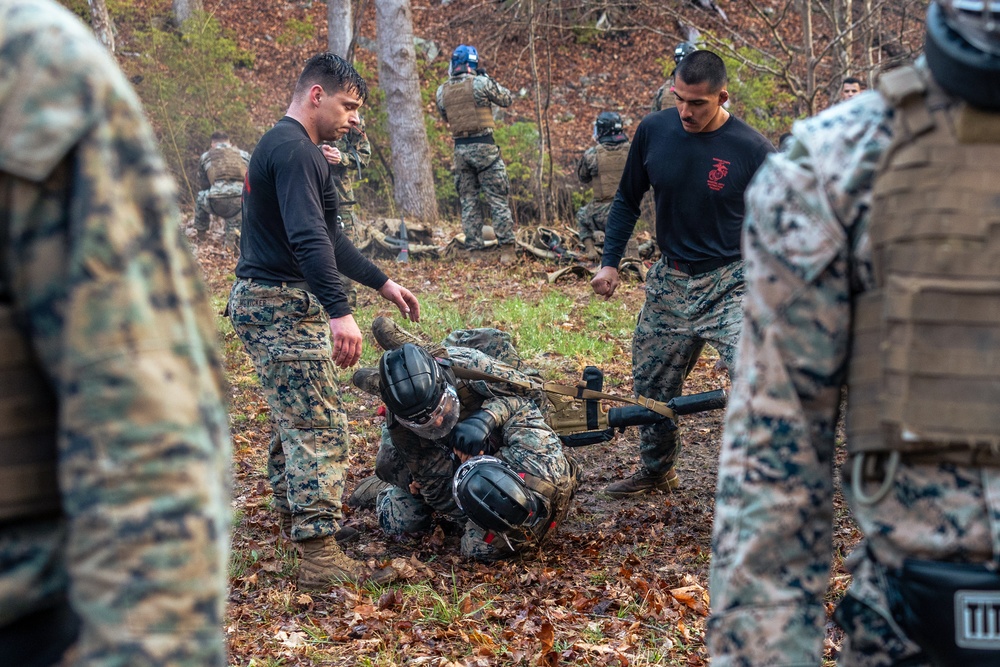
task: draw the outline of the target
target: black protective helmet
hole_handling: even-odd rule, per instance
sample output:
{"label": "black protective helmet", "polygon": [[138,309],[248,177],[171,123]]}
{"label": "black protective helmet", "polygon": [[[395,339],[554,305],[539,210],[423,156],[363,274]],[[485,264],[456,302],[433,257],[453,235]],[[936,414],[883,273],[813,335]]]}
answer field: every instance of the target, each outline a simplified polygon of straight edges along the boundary
{"label": "black protective helmet", "polygon": [[443,369],[431,355],[418,346],[408,343],[397,349],[386,352],[379,361],[380,394],[388,409],[401,424],[422,437],[434,440],[442,438],[449,433],[457,422],[461,408],[455,389],[448,381]]}
{"label": "black protective helmet", "polygon": [[1000,0],[933,0],[928,7],[927,32],[925,51],[928,66],[939,84],[950,93],[965,100],[975,106],[992,110],[1000,110]]}
{"label": "black protective helmet", "polygon": [[521,477],[502,460],[489,456],[477,456],[468,460],[460,466],[453,479],[453,494],[457,504],[464,514],[484,529],[501,534],[520,527],[528,527],[540,518],[544,506],[539,497],[527,487]]}
{"label": "black protective helmet", "polygon": [[675,48],[673,56],[675,64],[679,64],[683,59],[683,58],[697,50],[697,47],[692,42],[680,42]]}
{"label": "black protective helmet", "polygon": [[621,116],[616,112],[603,111],[598,115],[594,125],[594,139],[602,137],[621,133],[623,126]]}

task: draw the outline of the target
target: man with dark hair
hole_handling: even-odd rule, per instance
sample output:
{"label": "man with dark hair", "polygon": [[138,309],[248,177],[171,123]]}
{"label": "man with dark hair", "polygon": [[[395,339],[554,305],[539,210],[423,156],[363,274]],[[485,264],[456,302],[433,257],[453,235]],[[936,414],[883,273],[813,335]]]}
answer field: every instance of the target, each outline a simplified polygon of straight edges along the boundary
{"label": "man with dark hair", "polygon": [[348,368],[360,359],[363,337],[352,315],[339,272],[376,291],[415,322],[420,314],[415,295],[387,278],[379,268],[359,253],[339,228],[337,188],[318,142],[337,140],[359,124],[358,110],[368,94],[366,82],[346,61],[330,52],[311,57],[299,78],[287,114],[261,138],[251,160],[244,197],[244,225],[240,258],[228,307],[233,325],[254,363],[271,410],[273,432],[269,453],[269,470],[275,505],[284,527],[302,548],[299,586],[320,589],[335,579],[361,580],[368,576],[364,565],[347,557],[337,544],[349,436],[347,420],[335,378],[335,367]]}
{"label": "man with dark hair", "polygon": [[[717,54],[702,50],[687,55],[678,67],[672,92],[676,107],[646,116],[638,126],[607,222],[602,267],[591,281],[594,292],[609,299],[619,285],[618,265],[637,220],[643,195],[653,187],[656,211],[656,241],[663,255],[646,276],[646,301],[639,318],[632,345],[634,391],[638,395],[666,402],[680,394],[686,377],[707,342],[717,349],[728,368],[733,366],[742,315],[743,267],[740,251],[740,233],[743,217],[743,192],[767,154],[775,150],[768,140],[731,114],[722,105],[728,100],[726,66]],[[679,481],[674,468],[680,447],[677,431],[666,425],[640,426],[641,469],[629,478],[611,484],[604,490],[614,498],[678,488]]]}
{"label": "man with dark hair", "polygon": [[210,149],[201,155],[199,167],[199,191],[196,198],[194,225],[199,243],[205,240],[213,213],[224,219],[224,247],[235,255],[239,253],[239,241],[242,216],[241,203],[242,189],[250,155],[231,144],[227,132],[217,131],[210,136]]}
{"label": "man with dark hair", "polygon": [[843,80],[840,99],[841,101],[845,101],[861,93],[862,91],[862,84],[861,80],[854,77],[848,77]]}

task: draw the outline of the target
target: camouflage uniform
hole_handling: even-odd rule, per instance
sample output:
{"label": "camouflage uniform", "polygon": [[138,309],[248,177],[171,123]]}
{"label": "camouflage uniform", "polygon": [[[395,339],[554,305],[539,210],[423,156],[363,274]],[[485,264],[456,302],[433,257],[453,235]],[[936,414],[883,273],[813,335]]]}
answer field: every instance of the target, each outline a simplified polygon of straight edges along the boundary
{"label": "camouflage uniform", "polygon": [[[719,473],[711,579],[712,611],[707,638],[714,665],[817,665],[821,662],[827,617],[824,600],[832,561],[835,430],[851,344],[852,299],[873,287],[869,218],[876,165],[890,142],[891,111],[878,93],[865,93],[795,125],[789,150],[770,157],[748,192],[744,248],[747,266],[744,334],[738,356],[737,375],[727,415]],[[910,464],[903,459],[888,496],[874,505],[860,504],[850,491],[851,469],[842,470],[845,491],[865,540],[848,562],[854,579],[836,614],[846,636],[840,662],[852,665],[927,665],[915,644],[902,634],[889,611],[883,567],[897,567],[905,556],[929,560],[995,561],[1000,555],[1000,471],[953,464]]]}
{"label": "camouflage uniform", "polygon": [[[376,475],[394,485],[379,494],[376,505],[377,516],[384,531],[393,535],[429,531],[434,513],[464,526],[461,549],[464,556],[486,561],[509,557],[535,543],[532,536],[510,539],[513,551],[501,538],[490,540],[485,532],[461,513],[452,496],[452,480],[458,465],[447,442],[423,440],[397,423],[384,429],[376,464]],[[578,482],[576,467],[563,452],[560,439],[547,424],[535,400],[545,400],[540,396],[513,395],[496,384],[480,381],[462,381],[469,391],[460,391],[463,418],[477,409],[486,409],[497,416],[498,430],[491,439],[497,450],[488,453],[507,462],[514,470],[531,474],[552,486],[545,498],[552,506],[553,522],[560,522],[567,512]],[[442,343],[454,365],[525,381],[527,375],[514,369],[520,360],[507,335],[493,329],[458,330]],[[503,361],[470,347],[454,347],[456,343],[478,344],[503,356]],[[420,484],[419,496],[408,491],[411,481]]]}
{"label": "camouflage uniform", "polygon": [[[79,621],[79,635],[68,663],[93,667],[226,665],[222,628],[226,592],[230,520],[229,467],[231,450],[223,401],[223,380],[208,296],[181,234],[176,191],[136,96],[110,56],[76,17],[50,0],[0,0],[1,73],[0,178],[2,185],[0,300],[13,309],[16,322],[50,386],[59,409],[58,422],[46,425],[57,439],[61,515],[0,523],[0,645],[14,633],[40,631],[43,639],[32,645],[30,659],[38,660],[60,640],[54,623],[35,628],[25,617],[68,602]],[[28,657],[5,653],[0,662],[24,665]]]}
{"label": "camouflage uniform", "polygon": [[[681,394],[683,383],[693,367],[706,343],[711,344],[730,369],[734,368],[736,348],[740,334],[742,300],[744,292],[742,260],[711,271],[694,276],[672,269],[662,258],[648,271],[646,283],[646,299],[639,316],[632,343],[634,391],[639,395],[665,402]],[[680,431],[663,424],[640,427],[640,455],[645,468],[654,473],[664,473],[673,467],[680,452]]]}
{"label": "camouflage uniform", "polygon": [[[613,199],[601,200],[593,199],[577,211],[576,218],[580,241],[593,238],[599,245],[603,240],[603,235],[607,218]],[[597,146],[592,146],[585,151],[577,168],[577,175],[582,183],[590,183],[598,174]],[[630,145],[629,141],[604,144],[607,150],[628,152]],[[596,232],[600,232],[595,239]]]}
{"label": "camouflage uniform", "polygon": [[[357,243],[356,228],[357,216],[355,212],[357,202],[354,196],[353,182],[360,170],[367,168],[371,157],[371,145],[363,129],[352,127],[348,134],[331,144],[340,151],[341,163],[332,166],[340,204],[340,220],[345,232],[352,242]],[[351,308],[356,308],[358,291],[356,284],[342,273],[341,276]]]}
{"label": "camouflage uniform", "polygon": [[[202,236],[208,231],[212,214],[216,212],[212,202],[217,200],[226,202],[225,206],[229,207],[234,212],[224,211],[230,215],[224,216],[224,246],[235,253],[239,253],[240,233],[242,218],[242,210],[236,207],[242,194],[243,180],[228,180],[218,179],[214,182],[209,183],[208,174],[211,168],[213,151],[207,151],[200,157],[199,180],[199,191],[196,197],[194,229]],[[250,154],[227,143],[218,143],[214,148],[237,152],[244,165],[249,165]]]}
{"label": "camouflage uniform", "polygon": [[[481,249],[484,245],[481,228],[485,225],[480,207],[479,196],[481,192],[491,212],[492,225],[498,241],[502,245],[514,244],[514,225],[508,201],[509,181],[500,148],[492,142],[492,127],[475,133],[468,138],[489,137],[489,143],[460,143],[462,139],[456,140],[453,168],[456,190],[460,199],[462,227],[466,238],[465,244],[468,249]],[[473,94],[477,107],[489,107],[493,104],[507,108],[512,102],[510,91],[488,76],[482,75],[475,76],[466,73],[451,77],[450,82],[473,78]],[[445,83],[438,87],[436,97],[438,110],[443,120],[448,121],[444,103]]]}
{"label": "camouflage uniform", "polygon": [[232,288],[229,309],[234,328],[252,359],[275,424],[269,445],[268,472],[274,496],[275,509],[280,513],[294,515],[291,537],[296,542],[334,534],[342,518],[341,499],[349,453],[349,436],[347,418],[338,387],[329,327],[330,317],[313,294],[303,289],[269,286],[239,279]]}
{"label": "camouflage uniform", "polygon": [[[672,75],[655,93],[651,105],[651,112],[657,112],[663,110],[663,100],[664,96],[669,94],[674,84],[674,79]],[[672,101],[668,101],[668,107],[672,105]]]}

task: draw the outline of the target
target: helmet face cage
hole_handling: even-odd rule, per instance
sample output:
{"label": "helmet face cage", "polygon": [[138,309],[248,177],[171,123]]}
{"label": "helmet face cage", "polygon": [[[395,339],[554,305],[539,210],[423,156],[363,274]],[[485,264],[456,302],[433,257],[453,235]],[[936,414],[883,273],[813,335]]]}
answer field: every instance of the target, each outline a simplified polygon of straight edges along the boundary
{"label": "helmet face cage", "polygon": [[429,415],[418,420],[412,420],[401,417],[397,417],[400,424],[420,437],[429,440],[438,440],[447,436],[458,422],[461,410],[461,405],[455,388],[449,384],[442,393],[439,401]]}
{"label": "helmet face cage", "polygon": [[525,526],[538,519],[539,504],[534,493],[527,488],[520,476],[503,461],[491,456],[476,456],[463,463],[458,469],[453,479],[453,496],[460,510],[478,525],[487,530],[502,534]]}
{"label": "helmet face cage", "polygon": [[1000,57],[1000,0],[936,0],[944,12],[946,24],[963,38],[979,50]]}

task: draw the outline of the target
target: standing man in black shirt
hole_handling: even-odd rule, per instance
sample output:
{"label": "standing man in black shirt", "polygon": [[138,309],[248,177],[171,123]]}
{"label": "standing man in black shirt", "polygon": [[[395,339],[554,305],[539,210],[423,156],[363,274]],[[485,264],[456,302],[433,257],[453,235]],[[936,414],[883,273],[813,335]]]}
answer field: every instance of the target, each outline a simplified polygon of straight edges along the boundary
{"label": "standing man in black shirt", "polygon": [[[635,394],[664,402],[680,394],[685,378],[707,342],[717,349],[727,365],[732,369],[742,320],[743,274],[740,240],[744,211],[743,192],[773,145],[764,137],[731,114],[723,107],[728,98],[726,64],[711,51],[695,51],[680,61],[672,90],[676,107],[647,115],[636,131],[617,192],[608,217],[602,266],[591,282],[594,292],[609,299],[619,285],[618,266],[639,214],[642,196],[653,187],[656,211],[656,239],[663,256],[647,274],[645,303],[636,327],[632,349]],[[674,466],[680,450],[677,431],[662,425],[640,427],[641,469],[632,476],[604,488],[614,498],[675,489],[680,485]]]}
{"label": "standing man in black shirt", "polygon": [[360,359],[363,337],[352,315],[339,273],[375,290],[413,321],[419,320],[419,306],[414,294],[391,280],[352,245],[337,223],[338,201],[335,183],[318,142],[337,140],[360,123],[358,112],[368,93],[366,82],[347,62],[330,52],[311,57],[299,78],[287,114],[260,139],[251,159],[243,192],[243,236],[229,308],[233,326],[252,359],[271,410],[272,428],[268,467],[275,503],[283,528],[303,550],[298,582],[301,588],[323,588],[334,580],[380,578],[344,554],[336,540],[348,534],[340,528],[342,495],[349,450],[348,425],[333,367],[348,368]]}

